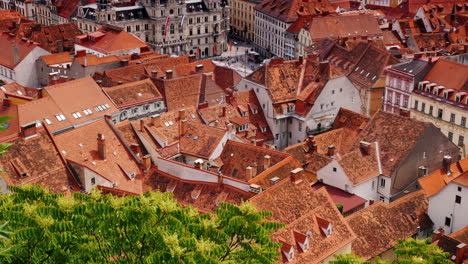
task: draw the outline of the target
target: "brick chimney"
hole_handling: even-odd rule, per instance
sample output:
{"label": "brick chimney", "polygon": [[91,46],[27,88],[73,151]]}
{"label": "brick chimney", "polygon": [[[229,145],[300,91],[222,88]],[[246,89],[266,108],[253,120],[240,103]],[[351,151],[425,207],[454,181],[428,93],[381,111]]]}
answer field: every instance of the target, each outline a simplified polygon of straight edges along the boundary
{"label": "brick chimney", "polygon": [[223,178],[224,178],[221,172],[218,172],[218,186],[222,186],[223,184]]}
{"label": "brick chimney", "polygon": [[201,160],[196,160],[194,163],[194,167],[197,169],[201,170],[202,169],[203,161]]}
{"label": "brick chimney", "polygon": [[464,244],[465,243],[461,243],[457,245],[455,254],[456,258],[455,260],[455,264],[461,264],[463,262],[466,255],[466,253],[464,253],[468,251],[468,245]]}
{"label": "brick chimney", "polygon": [[192,63],[196,61],[196,55],[192,55],[194,54],[190,55],[189,55],[188,59],[189,57],[189,63]]}
{"label": "brick chimney", "polygon": [[144,156],[143,157],[144,170],[145,172],[148,171],[151,167],[151,155],[148,154]]}
{"label": "brick chimney", "polygon": [[293,183],[297,184],[301,182],[302,182],[301,174],[303,171],[303,169],[301,168],[296,168],[290,172],[290,179]]}
{"label": "brick chimney", "polygon": [[[86,51],[84,50],[80,50],[76,52],[76,57],[78,58],[86,56]],[[128,60],[127,61],[128,63]]]}
{"label": "brick chimney", "polygon": [[452,162],[452,157],[449,155],[445,155],[443,158],[443,168],[446,174],[451,174],[450,166]]}
{"label": "brick chimney", "polygon": [[220,118],[221,117],[226,117],[226,106],[222,106],[222,110]]}
{"label": "brick chimney", "polygon": [[186,120],[186,110],[184,109],[180,109],[179,112],[179,120]]}
{"label": "brick chimney", "polygon": [[160,126],[161,122],[161,116],[159,115],[155,115],[157,116],[152,116],[151,119],[151,124],[156,127]]}
{"label": "brick chimney", "polygon": [[270,167],[271,161],[271,156],[269,155],[265,155],[264,158],[264,170],[268,169]]}
{"label": "brick chimney", "polygon": [[328,145],[328,156],[332,157],[335,156],[336,148],[334,145],[330,145],[329,147]]}
{"label": "brick chimney", "polygon": [[106,160],[106,149],[105,138],[103,134],[99,133],[98,134],[97,141],[98,149],[98,153],[101,158],[101,159]]}
{"label": "brick chimney", "polygon": [[360,141],[360,150],[364,153],[362,154],[369,155],[370,153],[370,147],[371,143],[363,141]]}
{"label": "brick chimney", "polygon": [[195,72],[198,73],[203,73],[204,67],[204,65],[202,64],[198,64],[200,65],[196,65],[195,68]]}
{"label": "brick chimney", "polygon": [[180,134],[183,135],[187,132],[187,120],[182,120],[180,123]]}
{"label": "brick chimney", "polygon": [[132,151],[137,155],[139,155],[141,153],[141,149],[139,144],[135,143],[134,143],[130,145]]}
{"label": "brick chimney", "polygon": [[121,66],[124,67],[129,65],[129,60],[125,59],[124,59],[120,61]]}
{"label": "brick chimney", "polygon": [[22,136],[25,138],[32,136],[37,134],[37,131],[36,122],[33,122],[20,126],[20,131]]}
{"label": "brick chimney", "polygon": [[249,167],[246,167],[246,178],[249,180],[253,178],[253,168],[251,166],[247,166]]}
{"label": "brick chimney", "polygon": [[157,77],[157,73],[158,73],[156,70],[152,70],[151,72],[151,76],[152,78],[156,78]]}
{"label": "brick chimney", "polygon": [[251,166],[252,168],[252,177],[256,177],[257,175],[257,170],[258,166],[256,162]]}
{"label": "brick chimney", "polygon": [[172,79],[173,75],[173,71],[171,70],[167,70],[166,73],[166,79]]}
{"label": "brick chimney", "polygon": [[308,153],[310,153],[317,152],[317,144],[316,146],[314,136],[309,136],[307,139],[306,143],[308,147]]}
{"label": "brick chimney", "polygon": [[145,128],[145,124],[143,119],[140,119],[139,122],[139,131],[142,132],[143,132]]}
{"label": "brick chimney", "polygon": [[432,243],[433,242],[440,240],[443,235],[444,237],[445,232],[443,227],[439,227],[437,230],[433,231],[432,239]]}

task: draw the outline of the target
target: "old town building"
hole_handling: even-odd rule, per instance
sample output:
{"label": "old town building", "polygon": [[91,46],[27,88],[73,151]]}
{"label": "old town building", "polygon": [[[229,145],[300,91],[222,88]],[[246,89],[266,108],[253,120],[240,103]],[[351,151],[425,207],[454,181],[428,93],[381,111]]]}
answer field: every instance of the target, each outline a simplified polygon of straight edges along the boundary
{"label": "old town building", "polygon": [[461,64],[456,62],[444,59],[439,59],[426,76],[419,82],[412,95],[413,100],[411,114],[413,118],[433,123],[437,127],[454,143],[459,146],[461,156],[466,158],[467,154],[466,146],[468,135],[467,120],[468,100],[467,92],[468,82],[468,65]]}
{"label": "old town building", "polygon": [[262,1],[256,0],[233,0],[231,2],[230,25],[232,34],[240,37],[249,42],[254,42],[254,30],[255,14],[254,9],[257,4]]}

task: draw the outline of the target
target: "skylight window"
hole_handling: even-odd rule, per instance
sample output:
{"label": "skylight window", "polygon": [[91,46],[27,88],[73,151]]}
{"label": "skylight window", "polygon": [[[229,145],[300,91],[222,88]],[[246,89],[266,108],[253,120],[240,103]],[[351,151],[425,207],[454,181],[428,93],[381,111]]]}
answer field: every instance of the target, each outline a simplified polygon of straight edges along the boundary
{"label": "skylight window", "polygon": [[168,126],[166,127],[170,126],[168,122],[164,122],[165,126]]}
{"label": "skylight window", "polygon": [[24,94],[22,92],[18,90],[17,93],[20,95]]}
{"label": "skylight window", "polygon": [[83,112],[85,115],[89,115],[93,113],[92,112],[90,109],[87,109],[83,110]]}
{"label": "skylight window", "polygon": [[62,121],[66,120],[66,117],[62,114],[56,114],[55,116],[57,120],[61,122]]}
{"label": "skylight window", "polygon": [[168,122],[170,126],[174,125],[173,121],[168,121]]}
{"label": "skylight window", "polygon": [[193,135],[189,133],[186,137],[189,138]]}
{"label": "skylight window", "polygon": [[192,119],[195,119],[197,117],[193,114],[191,114]]}
{"label": "skylight window", "polygon": [[355,71],[358,71],[359,69],[359,67],[357,67],[356,66]]}
{"label": "skylight window", "polygon": [[110,106],[108,104],[104,104],[104,105],[106,109],[110,109]]}
{"label": "skylight window", "polygon": [[43,119],[45,120],[44,121],[49,125],[53,124],[52,123],[47,117]]}
{"label": "skylight window", "polygon": [[74,117],[77,119],[81,118],[82,116],[80,112],[75,112],[72,114],[73,116]]}
{"label": "skylight window", "polygon": [[200,136],[196,136],[195,135],[194,140],[197,140],[199,137]]}

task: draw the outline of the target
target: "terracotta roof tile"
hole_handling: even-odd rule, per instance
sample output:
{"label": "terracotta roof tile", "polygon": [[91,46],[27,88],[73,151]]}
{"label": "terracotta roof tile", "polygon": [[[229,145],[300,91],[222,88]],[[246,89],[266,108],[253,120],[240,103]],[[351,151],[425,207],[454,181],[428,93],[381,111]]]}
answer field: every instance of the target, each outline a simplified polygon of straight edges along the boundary
{"label": "terracotta roof tile", "polygon": [[[174,71],[175,75],[178,76],[183,76],[190,75],[195,73],[201,73],[201,72],[206,73],[210,73],[214,72],[215,68],[215,64],[213,63],[211,59],[204,59],[206,60],[195,61],[195,62],[176,65],[175,64]],[[203,65],[203,71],[199,72],[196,71],[196,67],[199,65]]]}
{"label": "terracotta roof tile", "polygon": [[68,52],[60,52],[62,53],[58,53],[47,55],[41,56],[40,58],[48,65],[50,65],[59,64],[72,62],[74,60],[74,56],[73,56]]}
{"label": "terracotta roof tile", "polygon": [[55,192],[66,192],[71,188],[75,191],[79,191],[80,188],[76,180],[70,175],[69,175],[64,163],[56,149],[53,142],[46,131],[42,130],[35,137],[27,139],[18,139],[10,142],[13,144],[10,148],[0,159],[0,167],[8,172],[0,173],[8,185],[18,186],[25,184],[41,184],[46,187]]}
{"label": "terracotta roof tile", "polygon": [[357,15],[335,16],[329,16],[314,18],[309,29],[311,39],[314,41],[319,39],[330,38],[340,38],[363,37],[367,37],[382,36],[383,34],[379,26],[378,21],[373,15],[361,14],[355,14]]}
{"label": "terracotta roof tile", "polygon": [[[255,206],[260,210],[266,210],[274,213],[270,220],[286,223],[285,227],[277,231],[272,235],[272,239],[295,247],[297,253],[294,257],[294,263],[318,263],[327,257],[333,254],[347,244],[354,240],[355,236],[330,197],[325,189],[314,190],[309,186],[309,182],[304,180],[299,183],[294,183],[289,179],[285,179],[274,186],[250,199]],[[306,252],[301,251],[294,235],[293,231],[309,236],[310,246]],[[317,222],[317,218],[327,220],[332,226],[332,231],[330,236],[326,237],[323,233]]]}
{"label": "terracotta roof tile", "polygon": [[418,232],[418,227],[425,228],[421,222],[427,221],[426,211],[428,206],[428,202],[423,192],[419,191],[407,195],[389,204],[384,204],[383,202],[379,202],[346,217],[347,221],[358,237],[352,244],[352,251],[357,255],[362,257],[367,260],[379,255],[395,246],[398,242],[412,236]]}
{"label": "terracotta roof tile", "polygon": [[379,160],[377,147],[377,143],[370,143],[369,150],[369,154],[360,149],[356,149],[347,153],[340,158],[338,162],[343,169],[351,183],[355,184],[355,185],[363,182],[367,180],[380,175],[379,166]]}
{"label": "terracotta roof tile", "polygon": [[218,146],[218,145],[225,136],[227,132],[226,130],[205,125],[190,121],[187,121],[185,127],[186,125],[186,130],[180,134],[180,149],[181,153],[193,155],[193,156],[208,159],[212,156],[214,151]]}
{"label": "terracotta roof tile", "polygon": [[[121,51],[135,49],[143,49],[147,48],[147,44],[141,40],[137,37],[123,30],[117,30],[112,27],[112,28],[104,26],[100,28],[95,32],[91,33],[87,35],[78,36],[75,41],[75,43],[90,49],[95,50],[99,52],[104,54],[108,54]],[[93,38],[93,34],[97,33],[101,33],[99,38]]]}
{"label": "terracotta roof tile", "polygon": [[[29,41],[17,40],[13,37],[12,37],[7,33],[2,33],[0,36],[0,65],[4,66],[10,69],[14,69],[29,53],[33,51],[33,49],[37,48],[42,49],[38,45]],[[14,49],[15,44],[18,49],[18,59],[19,60],[15,61],[14,54]]]}
{"label": "terracotta roof tile", "polygon": [[[468,91],[468,65],[457,63],[449,60],[443,59],[439,59],[434,65],[428,73],[423,79],[443,86],[448,89],[453,89],[457,91]],[[450,75],[443,73],[450,72]]]}
{"label": "terracotta roof tile", "polygon": [[224,90],[235,86],[240,82],[242,78],[238,72],[231,68],[216,65],[213,74],[215,82]]}
{"label": "terracotta roof tile", "polygon": [[268,0],[264,0],[256,6],[255,5],[255,10],[266,14],[282,21],[289,23],[296,21],[299,16],[310,15],[314,15],[325,14],[334,12],[334,9],[331,4],[327,1],[323,1],[312,0],[307,2],[298,0],[286,0],[278,1]]}
{"label": "terracotta roof tile", "polygon": [[419,183],[426,194],[429,197],[434,195],[441,191],[448,184],[453,181],[457,182],[460,181],[463,185],[468,186],[468,181],[464,182],[462,181],[468,179],[468,158],[463,159],[450,165],[450,174],[448,174],[443,168],[435,171],[432,173],[419,179]]}
{"label": "terracotta roof tile", "polygon": [[332,126],[332,129],[336,129],[345,127],[346,128],[357,131],[365,127],[365,126],[370,119],[370,118],[360,114],[344,108],[340,108]]}
{"label": "terracotta roof tile", "polygon": [[[95,172],[111,182],[117,184],[117,188],[126,191],[139,194],[143,193],[142,184],[142,180],[143,176],[137,162],[119,139],[105,119],[102,119],[58,135],[53,138],[56,143],[59,150],[63,153],[63,157],[68,161],[87,168]],[[103,135],[105,139],[105,145],[106,159],[103,159],[98,153],[98,144],[97,137],[99,133]],[[135,173],[135,179],[130,179],[124,171],[131,173]]]}
{"label": "terracotta roof tile", "polygon": [[200,92],[202,84],[202,75],[198,74],[185,77],[176,78],[172,79],[164,80],[163,84],[163,88],[165,96],[166,104],[168,111],[177,110],[187,107],[192,106],[197,106],[200,102]]}
{"label": "terracotta roof tile", "polygon": [[140,81],[129,83],[107,88],[104,89],[104,91],[109,97],[117,107],[121,109],[130,107],[136,105],[162,100],[162,96],[157,89],[150,79],[146,79]]}

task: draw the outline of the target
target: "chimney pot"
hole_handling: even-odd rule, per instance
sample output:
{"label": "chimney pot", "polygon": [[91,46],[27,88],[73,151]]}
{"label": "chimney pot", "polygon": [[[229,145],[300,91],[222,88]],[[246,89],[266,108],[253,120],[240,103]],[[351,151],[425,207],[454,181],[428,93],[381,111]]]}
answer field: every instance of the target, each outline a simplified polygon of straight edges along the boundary
{"label": "chimney pot", "polygon": [[143,119],[140,119],[140,123],[139,121],[140,127],[139,126],[140,132],[143,132],[145,127],[145,124]]}
{"label": "chimney pot", "polygon": [[151,167],[151,155],[148,154],[143,157],[144,169],[145,172],[149,170]]}
{"label": "chimney pot", "polygon": [[179,112],[179,120],[186,120],[186,110],[184,109],[180,109]]}
{"label": "chimney pot", "polygon": [[443,168],[445,172],[445,173],[450,175],[451,173],[450,166],[452,162],[452,157],[449,155],[445,155],[443,158]]}
{"label": "chimney pot", "polygon": [[196,55],[189,55],[189,63],[195,62],[196,60]]}
{"label": "chimney pot", "polygon": [[336,148],[334,145],[330,145],[329,147],[328,145],[328,156],[332,157],[335,156]]}
{"label": "chimney pot", "polygon": [[200,170],[202,169],[203,161],[204,160],[199,159],[197,160],[195,160],[194,164],[195,168]]}
{"label": "chimney pot", "polygon": [[292,182],[296,184],[300,183],[301,181],[302,183],[302,177],[301,179],[300,175],[303,171],[303,169],[301,168],[297,168],[293,170],[290,173],[290,178],[291,182]]}
{"label": "chimney pot", "polygon": [[269,155],[265,155],[264,158],[264,170],[268,169],[270,167],[271,161],[271,156]]}
{"label": "chimney pot", "polygon": [[105,160],[106,158],[106,151],[105,138],[103,134],[99,133],[98,134],[97,140],[98,146],[98,153],[101,158],[101,159]]}
{"label": "chimney pot", "polygon": [[199,64],[198,66],[197,64],[195,68],[196,72],[197,73],[202,73],[204,68],[204,65],[203,64]]}
{"label": "chimney pot", "polygon": [[252,179],[253,177],[253,168],[251,166],[247,166],[249,167],[246,167],[246,176],[248,180]]}
{"label": "chimney pot", "polygon": [[158,127],[160,125],[161,117],[160,115],[156,115],[156,116],[151,117],[151,122],[154,127]]}
{"label": "chimney pot", "polygon": [[171,70],[167,70],[166,73],[166,79],[172,79],[173,75],[173,71]]}
{"label": "chimney pot", "polygon": [[151,73],[151,77],[156,78],[157,77],[157,73],[159,73],[155,70],[152,70]]}
{"label": "chimney pot", "polygon": [[129,60],[125,59],[124,59],[120,61],[122,67],[123,66],[128,66],[129,64]]}
{"label": "chimney pot", "polygon": [[370,153],[370,144],[369,142],[361,141],[360,142],[360,148],[362,152],[366,155],[369,155]]}

